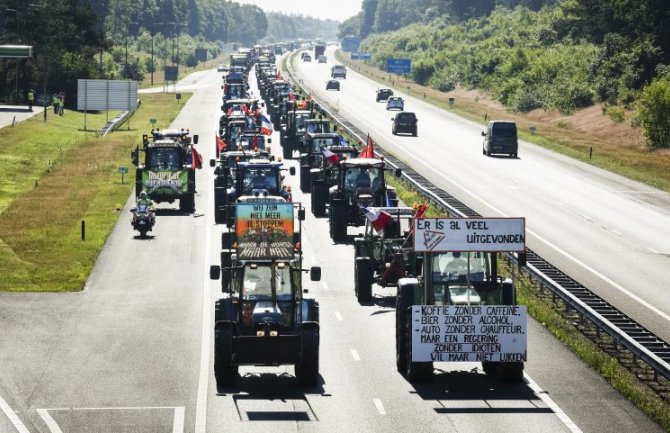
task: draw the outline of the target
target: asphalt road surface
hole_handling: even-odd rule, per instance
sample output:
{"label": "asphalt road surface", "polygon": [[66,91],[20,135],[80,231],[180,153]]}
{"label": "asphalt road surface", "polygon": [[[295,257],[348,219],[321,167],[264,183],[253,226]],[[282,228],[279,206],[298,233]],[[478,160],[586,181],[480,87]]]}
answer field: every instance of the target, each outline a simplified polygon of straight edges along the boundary
{"label": "asphalt road surface", "polygon": [[325,91],[335,57],[331,46],[326,64],[296,61],[296,68],[305,85],[314,90],[319,98],[324,98],[363,132],[368,133],[389,152],[408,163],[436,185],[446,190],[485,217],[526,217],[527,245],[549,261],[666,340],[670,342],[670,298],[666,295],[670,282],[670,214],[670,194],[604,171],[521,141],[517,159],[503,156],[485,157],[482,152],[481,125],[463,119],[397,91],[405,100],[405,110],[415,112],[418,119],[418,138],[407,135],[394,136],[391,132],[391,119],[395,112],[385,111],[385,104],[375,102],[375,90],[381,86],[349,69],[346,79],[341,80],[341,91]]}
{"label": "asphalt road surface", "polygon": [[[213,225],[212,168],[206,167],[197,173],[196,215],[179,214],[176,205],[161,204],[152,238],[139,239],[130,227],[129,198],[83,292],[62,294],[0,294],[0,432],[63,433],[299,432],[588,432],[658,432],[662,431],[534,322],[529,323],[529,359],[526,368],[528,382],[521,385],[502,385],[482,374],[477,364],[438,364],[434,383],[413,387],[395,370],[393,289],[375,289],[374,303],[359,306],[353,294],[353,253],[351,244],[333,245],[328,236],[327,219],[315,219],[307,212],[303,240],[306,267],[318,265],[324,270],[321,283],[305,281],[305,287],[319,300],[321,313],[320,382],[316,388],[298,387],[291,367],[271,368],[246,367],[235,387],[216,390],[212,369],[213,304],[220,290],[220,282],[208,280],[208,266],[218,263],[221,226]],[[188,128],[201,137],[198,147],[206,160],[213,156],[219,113],[221,76],[213,71],[193,77],[188,88],[195,93],[172,126]],[[286,175],[295,197],[309,208],[309,198],[299,193],[299,177]],[[273,135],[273,153],[279,154],[279,136]],[[530,158],[530,151],[523,145],[519,160]],[[491,159],[502,166],[517,161]],[[375,129],[390,129],[386,120]]]}

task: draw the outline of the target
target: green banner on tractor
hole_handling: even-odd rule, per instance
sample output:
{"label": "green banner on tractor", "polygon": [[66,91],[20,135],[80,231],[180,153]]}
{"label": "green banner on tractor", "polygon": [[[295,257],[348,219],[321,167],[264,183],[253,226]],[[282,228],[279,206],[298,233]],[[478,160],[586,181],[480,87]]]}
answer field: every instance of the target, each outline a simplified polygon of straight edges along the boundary
{"label": "green banner on tractor", "polygon": [[142,189],[148,193],[152,197],[164,195],[169,196],[173,196],[188,192],[188,170],[180,171],[142,171]]}

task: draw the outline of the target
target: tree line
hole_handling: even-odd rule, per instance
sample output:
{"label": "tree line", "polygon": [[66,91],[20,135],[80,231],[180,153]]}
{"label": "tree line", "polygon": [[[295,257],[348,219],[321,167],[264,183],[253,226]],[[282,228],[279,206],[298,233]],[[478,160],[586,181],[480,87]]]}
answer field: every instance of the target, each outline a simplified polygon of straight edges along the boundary
{"label": "tree line", "polygon": [[[485,90],[513,111],[528,111],[539,108],[556,109],[567,112],[601,102],[611,106],[626,107],[645,106],[636,119],[647,131],[650,120],[668,118],[661,113],[670,111],[670,106],[663,105],[659,89],[670,87],[670,2],[661,0],[364,0],[359,14],[344,22],[339,29],[339,37],[351,35],[364,37],[361,50],[373,53],[373,61],[382,69],[388,58],[412,58],[412,78],[419,83],[444,91],[452,90],[457,85]],[[670,134],[661,132],[670,130],[670,120],[654,127],[652,147],[670,147]],[[661,111],[656,117],[650,107],[656,107]],[[644,90],[654,82],[654,92]]]}

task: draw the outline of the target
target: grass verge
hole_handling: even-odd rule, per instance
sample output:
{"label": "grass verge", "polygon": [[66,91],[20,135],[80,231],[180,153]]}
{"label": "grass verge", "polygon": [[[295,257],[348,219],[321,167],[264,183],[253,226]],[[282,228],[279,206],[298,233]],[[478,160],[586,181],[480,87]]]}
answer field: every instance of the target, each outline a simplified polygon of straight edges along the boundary
{"label": "grass verge", "polygon": [[[40,119],[33,118],[13,128],[0,128],[0,170],[3,174],[0,186],[0,275],[0,291],[25,291],[56,292],[81,290],[134,185],[129,153],[141,140],[141,134],[151,129],[149,118],[157,118],[157,125],[169,125],[191,95],[184,94],[181,104],[176,104],[172,94],[142,94],[142,105],[130,120],[130,129],[122,129],[103,138],[82,130],[85,114],[72,111],[66,113],[64,117],[52,117],[45,123]],[[87,125],[100,127],[105,122],[106,114],[87,115]],[[130,168],[123,184],[117,169],[122,166]],[[85,241],[81,237],[82,220],[86,228]]]}

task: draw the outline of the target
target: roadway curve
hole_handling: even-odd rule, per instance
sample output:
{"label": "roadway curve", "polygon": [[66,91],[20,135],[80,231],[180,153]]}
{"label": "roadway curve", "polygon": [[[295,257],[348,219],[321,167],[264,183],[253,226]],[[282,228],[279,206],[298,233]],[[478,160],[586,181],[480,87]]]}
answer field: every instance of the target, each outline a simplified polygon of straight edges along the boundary
{"label": "roadway curve", "polygon": [[[136,240],[129,224],[129,198],[83,292],[62,294],[0,294],[0,431],[14,433],[81,433],[134,432],[151,433],[277,432],[472,432],[658,432],[662,431],[556,341],[539,325],[530,321],[528,383],[513,386],[501,385],[476,370],[477,364],[440,364],[433,384],[413,387],[395,371],[392,290],[375,289],[375,302],[361,307],[353,297],[353,252],[350,245],[333,245],[328,237],[327,220],[308,216],[304,228],[305,266],[322,265],[323,281],[304,285],[321,303],[321,385],[311,389],[297,387],[291,368],[242,368],[237,387],[216,390],[212,372],[212,309],[221,285],[206,278],[209,265],[217,262],[221,226],[213,225],[212,171],[208,167],[197,173],[196,215],[183,215],[162,204],[153,239]],[[189,127],[201,136],[199,147],[205,159],[212,157],[220,103],[220,75],[212,71],[192,77],[190,89],[195,92],[172,127]],[[309,198],[300,195],[297,176],[288,178],[297,199],[309,206]]]}
{"label": "roadway curve", "polygon": [[334,49],[329,47],[329,64],[295,61],[296,71],[308,88],[314,89],[319,99],[324,99],[362,131],[367,132],[389,152],[410,165],[437,186],[447,191],[485,217],[526,217],[527,245],[547,260],[666,340],[670,342],[670,298],[666,293],[670,280],[670,204],[670,194],[593,167],[525,142],[520,143],[519,158],[483,156],[482,151],[481,125],[458,117],[449,112],[397,91],[405,100],[405,110],[417,112],[419,137],[391,135],[391,112],[385,111],[385,104],[375,102],[375,90],[381,85],[349,69],[346,81],[341,79],[341,91],[326,91],[324,86],[335,58]]}

